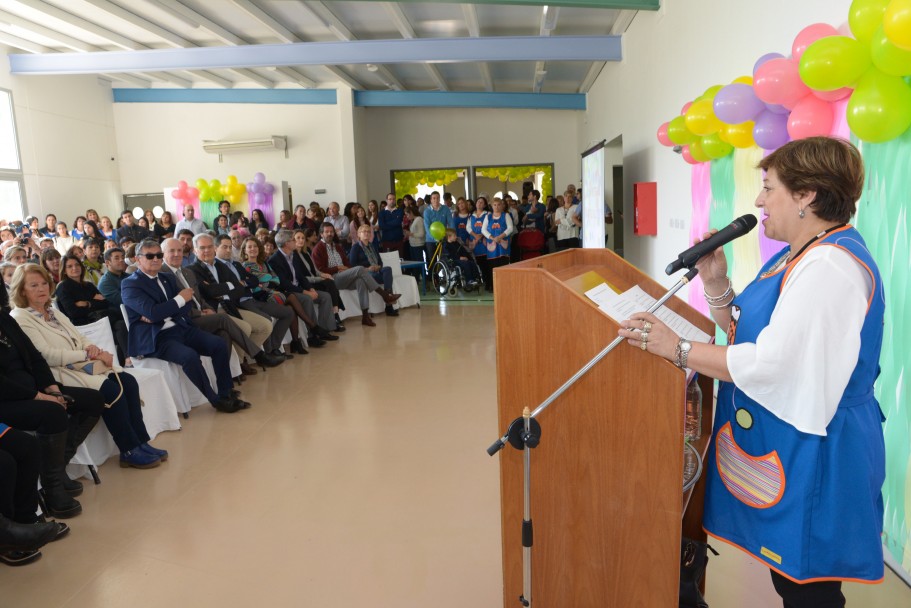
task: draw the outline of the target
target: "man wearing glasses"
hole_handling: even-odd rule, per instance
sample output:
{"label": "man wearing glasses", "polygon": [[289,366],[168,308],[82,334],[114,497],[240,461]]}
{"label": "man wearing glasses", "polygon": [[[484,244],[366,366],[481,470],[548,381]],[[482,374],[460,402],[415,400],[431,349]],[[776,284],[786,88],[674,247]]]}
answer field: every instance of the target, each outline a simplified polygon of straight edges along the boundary
{"label": "man wearing glasses", "polygon": [[[174,276],[160,273],[163,261],[163,254],[159,244],[152,240],[144,240],[136,248],[136,259],[140,269],[121,282],[122,300],[127,309],[130,327],[129,331],[128,348],[130,357],[153,357],[178,364],[194,384],[218,411],[230,413],[247,408],[250,404],[239,399],[232,387],[229,363],[229,350],[223,341],[196,328],[190,321],[188,303],[192,300],[193,290],[189,288],[178,289]],[[211,356],[216,376],[217,392],[212,387],[200,360],[201,356]]]}

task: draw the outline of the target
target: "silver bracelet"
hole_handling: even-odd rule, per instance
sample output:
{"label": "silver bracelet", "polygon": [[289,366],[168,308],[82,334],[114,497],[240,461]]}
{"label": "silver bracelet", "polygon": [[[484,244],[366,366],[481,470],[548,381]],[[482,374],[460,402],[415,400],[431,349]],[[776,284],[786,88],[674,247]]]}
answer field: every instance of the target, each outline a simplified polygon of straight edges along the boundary
{"label": "silver bracelet", "polygon": [[711,302],[706,302],[710,309],[723,309],[730,308],[736,296],[735,292],[731,291],[734,295],[728,302],[723,304],[719,304]]}
{"label": "silver bracelet", "polygon": [[705,289],[705,284],[703,290],[706,301],[711,305],[711,304],[720,302],[727,298],[733,291],[732,280],[728,277],[728,284],[727,288],[724,293],[718,296],[712,296],[707,293]]}

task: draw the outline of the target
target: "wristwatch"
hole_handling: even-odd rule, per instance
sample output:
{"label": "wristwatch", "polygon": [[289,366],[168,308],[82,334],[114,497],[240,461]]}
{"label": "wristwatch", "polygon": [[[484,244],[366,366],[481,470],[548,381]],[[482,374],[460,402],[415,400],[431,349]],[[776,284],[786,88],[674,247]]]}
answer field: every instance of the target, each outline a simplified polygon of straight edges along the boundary
{"label": "wristwatch", "polygon": [[692,343],[685,338],[681,337],[676,345],[675,354],[675,364],[682,369],[687,368],[687,361],[689,353],[692,347]]}

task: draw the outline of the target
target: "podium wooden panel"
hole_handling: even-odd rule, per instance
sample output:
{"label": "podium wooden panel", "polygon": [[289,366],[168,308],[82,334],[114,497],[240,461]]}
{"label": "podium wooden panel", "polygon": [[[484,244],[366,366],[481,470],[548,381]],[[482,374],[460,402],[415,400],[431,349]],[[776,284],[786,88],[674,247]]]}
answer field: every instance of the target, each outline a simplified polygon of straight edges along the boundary
{"label": "podium wooden panel", "polygon": [[[531,508],[534,527],[532,608],[642,607],[670,608],[678,605],[681,530],[688,537],[704,539],[701,527],[704,482],[700,481],[689,497],[682,494],[685,373],[669,362],[624,343],[614,350],[538,417],[542,430],[540,446],[532,450]],[[585,297],[583,292],[605,281],[622,291],[638,285],[657,300],[667,290],[609,250],[574,249],[495,269],[495,303],[499,424],[500,435],[526,406],[532,410],[616,337],[619,326]],[[521,536],[523,477],[522,452],[507,446],[500,453],[504,594],[504,608],[516,608],[522,589],[522,555]],[[703,437],[695,446],[704,455],[710,433],[712,414],[712,379],[700,378],[703,395]],[[714,334],[713,323],[677,297],[665,305],[710,335]]]}

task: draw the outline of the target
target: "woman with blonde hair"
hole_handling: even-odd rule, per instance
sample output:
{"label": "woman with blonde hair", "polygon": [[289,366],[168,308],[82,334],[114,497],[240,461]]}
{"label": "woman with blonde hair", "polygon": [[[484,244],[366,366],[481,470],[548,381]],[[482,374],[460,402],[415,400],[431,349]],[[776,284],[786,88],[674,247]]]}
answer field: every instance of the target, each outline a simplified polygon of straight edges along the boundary
{"label": "woman with blonde hair", "polygon": [[112,354],[98,347],[81,334],[63,313],[54,310],[51,304],[54,288],[47,271],[38,265],[28,264],[16,270],[11,288],[12,316],[47,362],[57,383],[87,388],[101,393],[103,406],[99,412],[120,451],[120,467],[149,468],[155,467],[168,458],[168,452],[149,446],[150,437],[143,422],[138,384],[134,378],[122,370]]}

